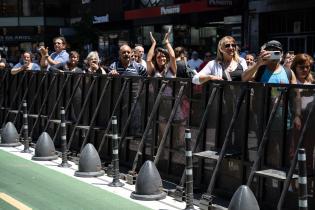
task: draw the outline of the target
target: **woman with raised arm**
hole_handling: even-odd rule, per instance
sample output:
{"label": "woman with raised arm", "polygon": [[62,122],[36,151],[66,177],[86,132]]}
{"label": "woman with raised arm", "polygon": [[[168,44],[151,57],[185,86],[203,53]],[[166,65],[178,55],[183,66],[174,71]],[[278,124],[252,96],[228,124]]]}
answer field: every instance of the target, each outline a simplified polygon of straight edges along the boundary
{"label": "woman with raised arm", "polygon": [[169,78],[176,77],[176,73],[177,69],[175,55],[174,51],[169,41],[170,29],[169,29],[167,33],[165,35],[164,39],[162,43],[165,47],[166,49],[159,47],[155,48],[156,46],[156,41],[151,32],[150,33],[150,38],[152,43],[151,47],[148,52],[147,57],[147,71],[149,76],[156,77],[165,77]]}

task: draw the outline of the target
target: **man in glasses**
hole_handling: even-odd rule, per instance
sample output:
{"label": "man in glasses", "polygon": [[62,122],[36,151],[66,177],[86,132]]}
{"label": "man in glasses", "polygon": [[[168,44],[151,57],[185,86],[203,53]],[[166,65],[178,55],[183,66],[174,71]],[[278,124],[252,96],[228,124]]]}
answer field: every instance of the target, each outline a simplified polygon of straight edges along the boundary
{"label": "man in glasses", "polygon": [[47,68],[47,70],[48,70],[50,66],[55,65],[61,63],[65,63],[69,61],[69,55],[66,51],[66,39],[63,37],[57,37],[53,39],[54,47],[55,52],[49,55],[49,52],[48,47],[41,46],[39,49],[41,55],[40,64],[42,68]]}

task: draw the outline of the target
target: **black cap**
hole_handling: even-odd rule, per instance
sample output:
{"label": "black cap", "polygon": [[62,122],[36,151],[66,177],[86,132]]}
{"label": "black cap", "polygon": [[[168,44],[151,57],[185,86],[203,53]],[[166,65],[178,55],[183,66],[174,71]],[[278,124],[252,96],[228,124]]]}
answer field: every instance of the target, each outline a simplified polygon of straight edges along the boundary
{"label": "black cap", "polygon": [[264,49],[266,50],[272,48],[279,49],[277,50],[283,51],[282,45],[279,41],[275,40],[272,40],[270,41],[266,43],[265,42]]}

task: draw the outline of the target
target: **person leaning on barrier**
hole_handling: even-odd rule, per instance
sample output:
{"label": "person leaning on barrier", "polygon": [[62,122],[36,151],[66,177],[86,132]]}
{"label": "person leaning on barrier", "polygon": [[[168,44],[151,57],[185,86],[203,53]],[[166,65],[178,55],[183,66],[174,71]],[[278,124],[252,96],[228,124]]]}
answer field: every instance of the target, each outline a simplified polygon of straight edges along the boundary
{"label": "person leaning on barrier", "polygon": [[49,69],[49,71],[58,72],[66,72],[83,73],[83,71],[79,66],[78,68],[79,59],[80,57],[78,52],[76,51],[71,51],[70,54],[69,61],[64,63],[59,63],[55,65],[52,65]]}
{"label": "person leaning on barrier", "polygon": [[86,67],[85,71],[87,72],[85,73],[94,73],[101,74],[105,75],[106,73],[105,69],[100,65],[100,60],[99,55],[97,51],[91,51],[87,56],[85,60]]}
{"label": "person leaning on barrier", "polygon": [[69,59],[69,55],[66,51],[66,39],[63,37],[57,37],[53,39],[55,53],[54,51],[50,56],[49,54],[48,47],[41,46],[39,49],[41,56],[40,64],[42,68],[46,68],[47,66],[47,71],[51,65],[54,65],[60,63],[64,63],[68,61]]}
{"label": "person leaning on barrier", "polygon": [[32,62],[32,54],[29,52],[25,52],[22,54],[22,58],[21,61],[14,66],[11,70],[11,74],[14,75],[20,72],[25,71],[30,71],[35,70],[33,71],[38,71],[40,70],[40,66],[37,64]]}
{"label": "person leaning on barrier", "polygon": [[225,36],[219,41],[217,49],[217,55],[216,59],[211,61],[197,74],[193,77],[192,82],[195,84],[201,84],[210,80],[220,80],[237,81],[241,81],[241,76],[243,72],[247,69],[247,65],[245,59],[240,57],[238,53],[238,49],[234,38],[230,36]]}
{"label": "person leaning on barrier", "polygon": [[[291,64],[291,69],[296,74],[297,84],[310,85],[314,84],[314,79],[311,72],[311,69],[314,63],[314,62],[311,56],[307,54],[297,54],[294,58]],[[312,131],[314,128],[314,116],[310,118],[311,121],[307,124],[311,127],[304,135],[304,146],[302,146],[306,149],[306,153],[307,167],[308,173],[314,173],[313,166],[313,151],[315,143],[313,139]],[[312,105],[312,101],[314,100],[314,89],[297,89],[300,93],[301,101],[301,118],[302,124],[304,124],[310,109]],[[294,154],[299,137],[301,133],[301,129],[293,129],[292,141],[290,147],[290,159],[294,158]]]}
{"label": "person leaning on barrier", "polygon": [[150,37],[152,44],[148,52],[147,57],[147,66],[148,74],[153,77],[165,77],[169,78],[176,77],[177,69],[175,54],[173,49],[169,41],[170,29],[169,29],[167,33],[165,35],[164,39],[162,43],[166,48],[166,51],[165,49],[160,47],[156,48],[156,41],[151,32],[150,33]]}
{"label": "person leaning on barrier", "polygon": [[122,76],[127,75],[142,76],[146,77],[147,76],[147,72],[145,67],[140,64],[136,62],[131,60],[132,50],[127,44],[125,44],[120,47],[119,52],[119,59],[111,64],[109,67],[109,74],[116,76],[120,75]]}

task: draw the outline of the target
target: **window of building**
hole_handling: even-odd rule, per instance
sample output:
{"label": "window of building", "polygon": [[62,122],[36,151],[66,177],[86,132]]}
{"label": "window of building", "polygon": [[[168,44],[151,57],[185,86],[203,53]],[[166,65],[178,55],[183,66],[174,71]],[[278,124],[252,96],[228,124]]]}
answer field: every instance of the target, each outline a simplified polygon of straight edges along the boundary
{"label": "window of building", "polygon": [[4,17],[17,16],[18,16],[18,0],[0,0],[0,16]]}

